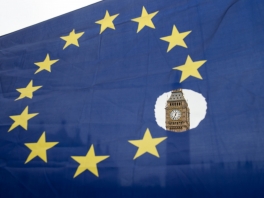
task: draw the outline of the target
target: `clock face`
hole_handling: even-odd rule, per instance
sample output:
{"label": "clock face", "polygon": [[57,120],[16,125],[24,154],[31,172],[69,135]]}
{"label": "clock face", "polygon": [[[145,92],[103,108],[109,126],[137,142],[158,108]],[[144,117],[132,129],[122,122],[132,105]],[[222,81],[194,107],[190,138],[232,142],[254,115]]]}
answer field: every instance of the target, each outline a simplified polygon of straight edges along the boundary
{"label": "clock face", "polygon": [[181,112],[180,111],[175,109],[176,110],[172,110],[170,114],[170,118],[173,120],[177,120],[180,119],[181,115]]}

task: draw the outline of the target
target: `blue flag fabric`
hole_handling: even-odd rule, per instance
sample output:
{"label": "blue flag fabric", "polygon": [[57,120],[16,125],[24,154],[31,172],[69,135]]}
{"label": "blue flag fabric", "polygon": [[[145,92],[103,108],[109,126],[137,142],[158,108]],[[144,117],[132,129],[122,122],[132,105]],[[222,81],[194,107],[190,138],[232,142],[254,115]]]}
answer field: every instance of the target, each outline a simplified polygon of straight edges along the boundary
{"label": "blue flag fabric", "polygon": [[[264,100],[264,2],[248,0],[185,0],[181,1],[167,0],[160,1],[148,0],[113,0],[98,3],[11,34],[0,37],[0,105],[0,197],[264,197]],[[207,105],[206,116],[197,126],[184,132],[179,133],[164,129],[156,122],[155,105],[158,97],[165,93],[179,89],[188,89],[200,94],[205,98]],[[181,116],[178,111],[174,111],[174,115]]]}

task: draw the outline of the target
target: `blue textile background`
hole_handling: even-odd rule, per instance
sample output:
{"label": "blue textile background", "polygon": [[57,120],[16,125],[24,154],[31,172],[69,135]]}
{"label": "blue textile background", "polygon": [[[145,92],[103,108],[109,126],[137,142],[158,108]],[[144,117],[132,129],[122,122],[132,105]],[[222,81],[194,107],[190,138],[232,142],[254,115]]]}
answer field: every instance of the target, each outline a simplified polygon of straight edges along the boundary
{"label": "blue textile background", "polygon": [[[0,184],[0,197],[7,197],[238,197],[264,197],[264,91],[264,2],[248,0],[178,0],[112,0],[98,3],[33,26],[5,36],[0,37]],[[206,99],[208,107],[206,117],[197,128],[181,133],[174,133],[164,130],[156,124],[154,113],[155,102],[161,94],[179,88],[191,89],[202,94]],[[99,178],[87,171],[73,178],[78,165],[70,156],[84,156],[93,143],[96,155],[111,155],[108,159],[98,164]],[[148,127],[153,137],[167,137],[166,141],[157,146],[160,158],[146,153],[133,161],[137,148],[127,141],[141,139]],[[36,141],[45,130],[47,141],[60,143],[47,151],[48,163],[37,157],[25,165],[30,150],[23,144]],[[194,61],[208,60],[199,70],[203,80],[191,77],[179,84],[181,72],[171,68],[184,64],[189,54]],[[189,48],[175,47],[167,54],[168,43],[159,39],[170,34],[174,24],[180,32],[193,31],[184,39]],[[29,122],[27,131],[19,127],[7,133],[13,122],[8,116],[20,114],[29,105],[29,113],[40,113]],[[143,5],[149,13],[159,11],[153,19],[155,30],[147,27],[136,34],[138,24],[130,20],[141,15]],[[35,84],[44,86],[34,93],[34,98],[14,101],[19,95],[17,88],[25,87],[32,78]],[[94,22],[103,18],[107,9],[111,15],[121,14],[114,20],[115,30],[107,29],[100,35],[100,26]],[[34,75],[37,68],[33,63],[43,61],[48,52],[52,59],[61,59],[52,68],[52,73],[44,71]],[[86,32],[79,40],[80,47],[70,46],[62,50],[65,43],[60,37],[68,34],[74,29],[78,32]]]}

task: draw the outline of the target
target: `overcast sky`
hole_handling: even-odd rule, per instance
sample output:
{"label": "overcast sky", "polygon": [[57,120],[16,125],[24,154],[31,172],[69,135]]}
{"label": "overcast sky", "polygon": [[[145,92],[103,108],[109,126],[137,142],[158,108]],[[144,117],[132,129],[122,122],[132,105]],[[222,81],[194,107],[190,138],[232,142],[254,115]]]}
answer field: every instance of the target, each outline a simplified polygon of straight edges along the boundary
{"label": "overcast sky", "polygon": [[100,1],[101,0],[0,0],[0,36],[10,33],[15,31],[35,24],[46,20],[63,14]]}

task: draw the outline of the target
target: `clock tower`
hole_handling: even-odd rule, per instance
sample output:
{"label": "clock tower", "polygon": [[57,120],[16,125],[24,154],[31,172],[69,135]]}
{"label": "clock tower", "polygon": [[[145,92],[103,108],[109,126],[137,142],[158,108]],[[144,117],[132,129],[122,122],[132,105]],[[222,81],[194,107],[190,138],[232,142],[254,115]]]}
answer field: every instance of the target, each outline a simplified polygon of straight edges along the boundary
{"label": "clock tower", "polygon": [[166,109],[165,107],[166,113],[166,130],[176,132],[183,132],[187,130],[189,130],[190,126],[190,116],[189,118],[190,113],[188,105],[185,99],[181,88],[176,90],[172,90],[170,98],[167,100]]}

